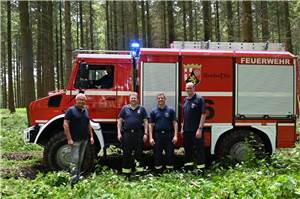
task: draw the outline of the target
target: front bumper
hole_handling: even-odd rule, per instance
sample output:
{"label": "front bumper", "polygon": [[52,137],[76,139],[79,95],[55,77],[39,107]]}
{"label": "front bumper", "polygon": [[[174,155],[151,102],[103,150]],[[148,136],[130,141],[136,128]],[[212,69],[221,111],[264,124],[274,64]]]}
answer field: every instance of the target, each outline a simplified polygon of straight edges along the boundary
{"label": "front bumper", "polygon": [[23,130],[23,141],[26,143],[34,143],[35,140],[41,126],[39,125],[35,125],[37,126],[32,126]]}

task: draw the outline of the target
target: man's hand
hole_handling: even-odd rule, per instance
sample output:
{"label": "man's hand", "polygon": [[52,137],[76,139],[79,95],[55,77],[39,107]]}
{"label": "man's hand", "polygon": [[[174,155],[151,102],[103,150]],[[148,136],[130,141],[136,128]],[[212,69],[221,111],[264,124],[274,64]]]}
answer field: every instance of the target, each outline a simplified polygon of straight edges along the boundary
{"label": "man's hand", "polygon": [[72,139],[68,139],[68,145],[73,146],[74,144],[73,140]]}
{"label": "man's hand", "polygon": [[151,146],[154,146],[155,144],[155,142],[153,138],[150,138],[150,142]]}
{"label": "man's hand", "polygon": [[198,139],[200,139],[202,136],[202,129],[197,128],[199,129],[196,131],[196,133],[195,137]]}
{"label": "man's hand", "polygon": [[176,144],[178,139],[176,135],[173,137],[173,141],[172,139],[173,144]]}
{"label": "man's hand", "polygon": [[148,135],[144,134],[143,139],[143,140],[145,144],[148,139]]}
{"label": "man's hand", "polygon": [[90,139],[90,142],[93,146],[94,142],[94,138],[92,136]]}
{"label": "man's hand", "polygon": [[122,134],[120,132],[118,135],[118,139],[121,143],[122,138]]}

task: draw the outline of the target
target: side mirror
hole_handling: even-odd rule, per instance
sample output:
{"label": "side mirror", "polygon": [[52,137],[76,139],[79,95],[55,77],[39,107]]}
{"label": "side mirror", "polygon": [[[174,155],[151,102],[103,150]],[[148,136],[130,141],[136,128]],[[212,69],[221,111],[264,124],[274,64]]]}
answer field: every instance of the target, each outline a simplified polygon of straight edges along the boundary
{"label": "side mirror", "polygon": [[80,79],[82,79],[87,80],[88,78],[89,73],[88,72],[88,67],[87,63],[83,62],[81,62],[79,66],[79,73]]}

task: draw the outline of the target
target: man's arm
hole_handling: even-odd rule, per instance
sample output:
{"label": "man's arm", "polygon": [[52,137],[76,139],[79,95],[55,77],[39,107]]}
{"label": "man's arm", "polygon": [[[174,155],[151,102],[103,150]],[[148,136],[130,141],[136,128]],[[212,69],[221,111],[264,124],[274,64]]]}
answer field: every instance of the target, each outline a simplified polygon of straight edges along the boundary
{"label": "man's arm", "polygon": [[173,123],[174,134],[173,139],[173,140],[174,145],[177,141],[178,135],[178,124],[176,120],[173,120],[172,124]]}
{"label": "man's arm", "polygon": [[93,131],[91,124],[89,122],[89,126],[90,140],[91,144],[94,144]]}
{"label": "man's arm", "polygon": [[118,140],[121,141],[122,135],[121,133],[123,120],[122,118],[118,118],[117,123],[117,131],[118,135],[116,136],[118,136]]}
{"label": "man's arm", "polygon": [[151,145],[154,145],[155,143],[153,137],[153,131],[154,123],[149,123],[149,140]]}
{"label": "man's arm", "polygon": [[64,132],[67,138],[68,143],[69,145],[73,145],[74,143],[71,136],[69,125],[70,121],[65,119],[64,120],[63,126],[64,128]]}
{"label": "man's arm", "polygon": [[143,119],[144,127],[144,132],[143,141],[146,142],[149,134],[148,133],[148,119],[146,118],[147,119]]}

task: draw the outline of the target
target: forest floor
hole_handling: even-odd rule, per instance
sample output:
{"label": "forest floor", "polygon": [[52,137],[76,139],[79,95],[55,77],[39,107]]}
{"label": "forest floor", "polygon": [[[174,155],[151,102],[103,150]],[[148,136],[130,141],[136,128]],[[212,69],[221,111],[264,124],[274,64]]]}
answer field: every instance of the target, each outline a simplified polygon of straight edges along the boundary
{"label": "forest floor", "polygon": [[[225,167],[218,163],[213,162],[203,174],[198,174],[194,172],[184,172],[181,168],[183,161],[182,155],[176,156],[176,167],[173,172],[156,175],[151,171],[143,176],[136,176],[129,181],[120,174],[120,167],[121,157],[117,154],[111,156],[107,159],[100,158],[97,163],[95,168],[92,172],[85,174],[83,179],[72,188],[69,183],[69,174],[63,171],[57,172],[48,172],[43,165],[42,160],[43,147],[31,144],[24,144],[22,137],[22,130],[26,128],[27,121],[26,116],[26,111],[18,108],[16,114],[11,114],[6,110],[0,110],[1,120],[1,129],[0,144],[1,148],[0,159],[0,197],[3,198],[300,198],[300,142],[298,141],[295,148],[279,150],[267,160],[253,160],[240,164],[230,165]],[[153,158],[149,153],[146,157],[149,166],[153,165]],[[300,131],[298,122],[298,133]]]}

